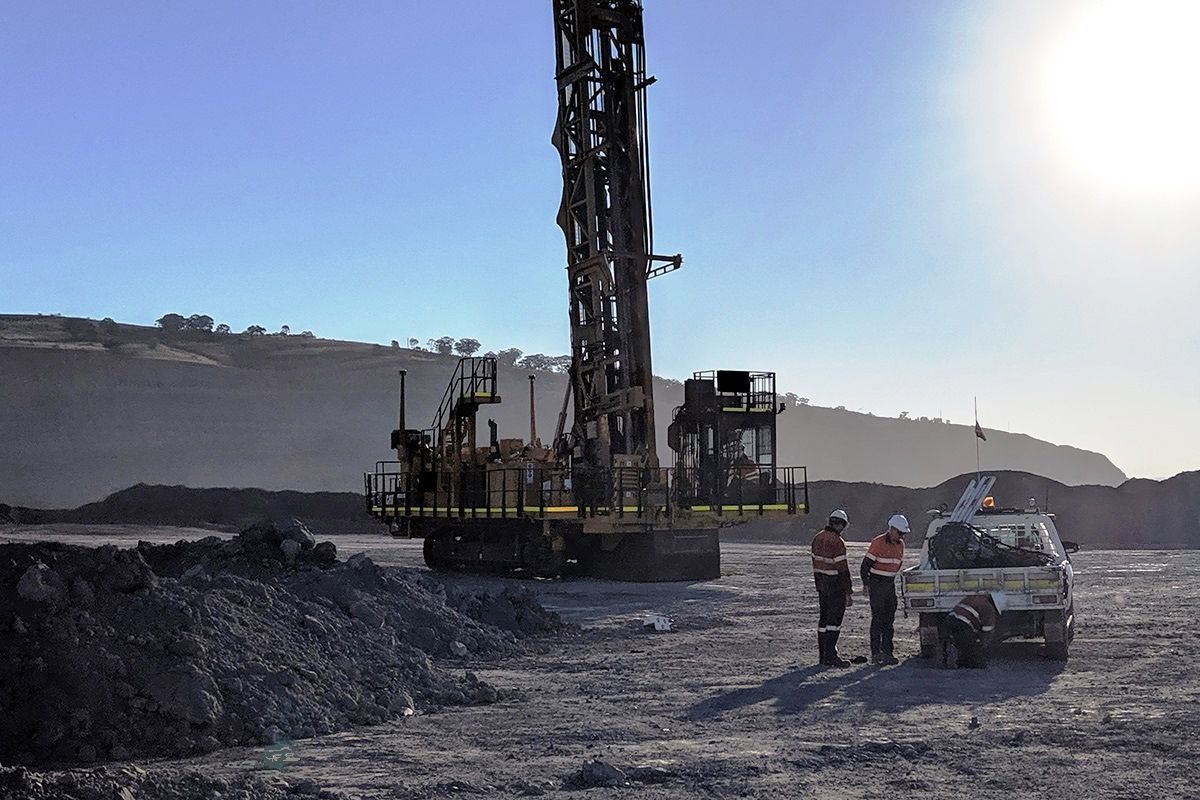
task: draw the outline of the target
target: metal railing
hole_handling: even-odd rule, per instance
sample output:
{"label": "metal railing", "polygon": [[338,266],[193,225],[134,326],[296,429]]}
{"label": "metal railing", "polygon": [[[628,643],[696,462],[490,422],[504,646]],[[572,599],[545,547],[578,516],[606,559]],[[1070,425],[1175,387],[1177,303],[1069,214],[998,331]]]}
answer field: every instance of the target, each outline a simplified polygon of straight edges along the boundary
{"label": "metal railing", "polygon": [[496,518],[609,517],[643,519],[669,517],[681,512],[736,517],[807,513],[809,505],[806,467],[776,467],[717,481],[703,480],[695,470],[663,468],[572,469],[535,462],[467,467],[455,471],[402,472],[400,462],[382,461],[363,478],[368,513],[384,519],[403,517]]}
{"label": "metal railing", "polygon": [[460,359],[439,404],[432,427],[440,431],[454,414],[462,402],[480,403],[495,402],[497,390],[497,374],[496,359],[491,357],[465,357]]}

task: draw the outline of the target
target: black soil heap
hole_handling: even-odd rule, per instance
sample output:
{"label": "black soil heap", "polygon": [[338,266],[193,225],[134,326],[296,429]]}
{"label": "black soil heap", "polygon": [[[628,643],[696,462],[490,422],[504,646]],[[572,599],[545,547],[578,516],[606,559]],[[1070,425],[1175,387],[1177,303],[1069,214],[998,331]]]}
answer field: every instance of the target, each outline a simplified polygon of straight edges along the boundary
{"label": "black soil heap", "polygon": [[250,527],[233,539],[210,538],[170,545],[139,544],[136,549],[91,548],[45,543],[0,545],[0,749],[0,762],[29,764],[124,759],[134,755],[179,756],[240,744],[264,744],[366,725],[440,705],[496,702],[503,693],[468,674],[455,676],[431,663],[431,658],[493,658],[517,652],[519,637],[559,629],[560,622],[526,595],[507,591],[497,595],[455,593],[422,572],[380,567],[361,554],[339,563],[332,543],[317,543],[303,525]]}

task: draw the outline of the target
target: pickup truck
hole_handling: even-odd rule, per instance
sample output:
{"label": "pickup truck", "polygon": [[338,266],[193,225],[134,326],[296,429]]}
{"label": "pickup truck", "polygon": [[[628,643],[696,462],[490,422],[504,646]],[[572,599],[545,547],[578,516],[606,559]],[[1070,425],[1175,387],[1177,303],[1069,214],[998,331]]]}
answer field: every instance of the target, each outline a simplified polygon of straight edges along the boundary
{"label": "pickup truck", "polygon": [[1005,604],[992,640],[996,642],[1009,638],[1043,638],[1047,657],[1065,662],[1074,633],[1073,571],[1069,553],[1077,551],[1079,545],[1061,540],[1052,515],[1031,507],[1022,510],[982,507],[966,522],[953,522],[945,512],[936,512],[928,527],[919,564],[900,573],[903,608],[918,614],[921,656],[931,658],[940,651],[940,632],[947,615],[963,596],[985,593],[1003,593]]}

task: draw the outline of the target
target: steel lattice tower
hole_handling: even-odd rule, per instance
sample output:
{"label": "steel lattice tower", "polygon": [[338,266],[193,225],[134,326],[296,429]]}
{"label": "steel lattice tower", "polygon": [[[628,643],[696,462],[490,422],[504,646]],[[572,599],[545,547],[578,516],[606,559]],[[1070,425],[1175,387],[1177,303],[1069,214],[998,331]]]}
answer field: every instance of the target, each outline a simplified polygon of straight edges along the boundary
{"label": "steel lattice tower", "polygon": [[572,350],[575,455],[600,468],[618,465],[657,467],[647,286],[647,279],[680,267],[681,256],[654,256],[647,148],[645,88],[655,79],[646,77],[641,3],[637,0],[554,0],[557,64],[558,114],[553,141],[561,156],[564,187],[558,222],[566,237]]}

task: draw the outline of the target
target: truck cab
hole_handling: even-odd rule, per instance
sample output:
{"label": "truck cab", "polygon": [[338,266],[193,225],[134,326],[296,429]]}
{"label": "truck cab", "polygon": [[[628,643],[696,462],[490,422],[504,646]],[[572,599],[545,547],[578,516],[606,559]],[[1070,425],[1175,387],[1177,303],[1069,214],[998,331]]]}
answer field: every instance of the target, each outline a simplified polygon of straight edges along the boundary
{"label": "truck cab", "polygon": [[1047,657],[1065,662],[1074,633],[1073,570],[1069,554],[1079,547],[1061,539],[1053,516],[1031,505],[1025,509],[996,508],[989,497],[970,519],[957,522],[944,512],[933,512],[922,547],[920,564],[901,572],[901,591],[904,608],[918,613],[922,657],[931,657],[938,651],[941,633],[947,615],[962,598],[969,595],[1001,593],[1004,597],[1004,608],[992,641],[1011,638],[1039,638],[1045,641]]}

